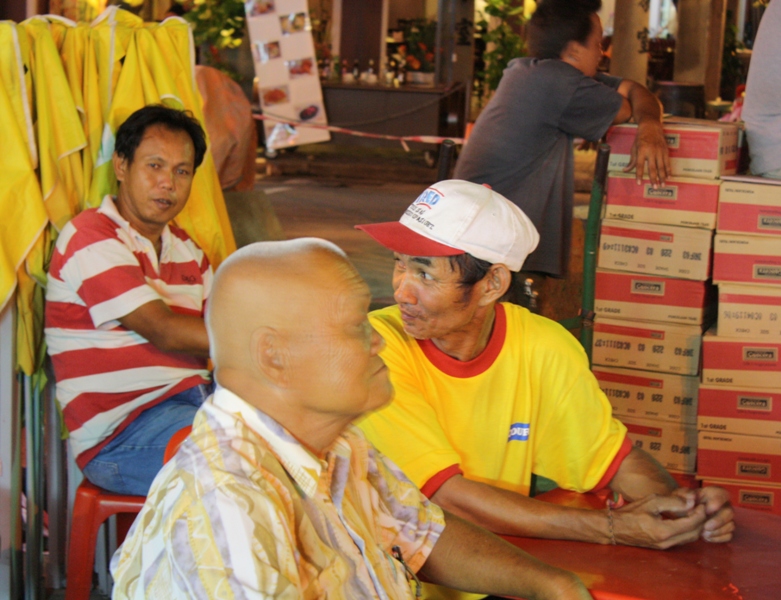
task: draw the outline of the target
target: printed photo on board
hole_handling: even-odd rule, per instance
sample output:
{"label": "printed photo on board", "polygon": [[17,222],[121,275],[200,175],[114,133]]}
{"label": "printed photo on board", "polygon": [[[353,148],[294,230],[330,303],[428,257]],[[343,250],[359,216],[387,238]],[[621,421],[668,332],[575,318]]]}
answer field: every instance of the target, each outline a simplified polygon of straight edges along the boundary
{"label": "printed photo on board", "polygon": [[308,29],[307,24],[307,15],[304,11],[299,13],[292,13],[288,15],[280,17],[280,22],[283,34],[287,35],[293,33],[303,31]]}
{"label": "printed photo on board", "polygon": [[275,87],[261,89],[260,95],[264,106],[271,106],[289,102],[289,93],[288,86],[279,86]]}

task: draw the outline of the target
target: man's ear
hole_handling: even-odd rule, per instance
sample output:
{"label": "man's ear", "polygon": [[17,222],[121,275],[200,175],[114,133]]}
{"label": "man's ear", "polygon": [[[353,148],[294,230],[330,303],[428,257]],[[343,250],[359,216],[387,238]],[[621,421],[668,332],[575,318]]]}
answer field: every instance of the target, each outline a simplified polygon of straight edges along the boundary
{"label": "man's ear", "polygon": [[119,156],[115,151],[112,156],[112,161],[115,174],[117,181],[120,182],[124,181],[128,164],[126,158]]}
{"label": "man's ear", "polygon": [[479,304],[483,305],[487,305],[498,300],[506,293],[510,286],[512,279],[512,275],[507,266],[500,263],[498,264],[493,264],[488,271],[482,281],[483,285],[483,294]]}
{"label": "man's ear", "polygon": [[250,351],[253,366],[260,371],[269,382],[277,386],[283,387],[287,385],[288,379],[288,367],[289,359],[287,348],[283,338],[276,329],[268,327],[262,327],[253,332],[250,339],[251,346]]}
{"label": "man's ear", "polygon": [[585,50],[584,46],[573,40],[570,40],[566,45],[560,56],[561,60],[580,70],[580,66],[583,51]]}

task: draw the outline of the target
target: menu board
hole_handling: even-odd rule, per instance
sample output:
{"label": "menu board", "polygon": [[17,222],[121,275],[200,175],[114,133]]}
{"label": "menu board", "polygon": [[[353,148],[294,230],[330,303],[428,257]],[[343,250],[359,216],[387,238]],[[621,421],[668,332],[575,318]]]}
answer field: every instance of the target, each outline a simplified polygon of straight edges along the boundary
{"label": "menu board", "polygon": [[[325,130],[297,125],[294,123],[327,124],[308,11],[307,0],[251,0],[245,3],[248,28],[258,85],[259,99],[264,116],[273,120],[264,120],[264,127],[267,149],[276,149],[310,143],[330,140],[330,133]],[[275,117],[295,124],[274,121]]]}

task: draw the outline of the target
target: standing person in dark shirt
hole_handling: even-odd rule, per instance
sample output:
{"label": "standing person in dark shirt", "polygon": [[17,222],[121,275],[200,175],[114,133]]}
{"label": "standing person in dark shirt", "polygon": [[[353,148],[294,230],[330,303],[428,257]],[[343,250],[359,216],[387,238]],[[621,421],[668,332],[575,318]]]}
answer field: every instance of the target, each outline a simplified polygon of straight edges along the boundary
{"label": "standing person in dark shirt", "polygon": [[661,123],[661,108],[655,97],[639,83],[596,73],[601,57],[602,24],[597,14],[602,0],[541,0],[528,25],[526,37],[531,57],[514,59],[509,63],[494,97],[480,116],[456,166],[454,178],[487,184],[519,206],[533,222],[541,237],[539,246],[524,263],[524,270],[559,277],[566,275],[570,248],[574,186],[573,138],[580,137],[590,141],[599,140],[611,125],[632,119],[639,127],[629,171],[636,166],[638,182],[645,174],[656,185],[663,183],[669,172],[668,154]]}

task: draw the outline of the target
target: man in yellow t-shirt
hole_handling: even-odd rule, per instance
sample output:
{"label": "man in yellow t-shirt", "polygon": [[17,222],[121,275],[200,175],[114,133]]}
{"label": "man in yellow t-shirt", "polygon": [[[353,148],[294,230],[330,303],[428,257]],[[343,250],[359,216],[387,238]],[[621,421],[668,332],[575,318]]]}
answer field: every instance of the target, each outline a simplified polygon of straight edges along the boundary
{"label": "man in yellow t-shirt", "polygon": [[[398,464],[426,495],[448,510],[499,533],[664,548],[703,538],[717,543],[730,540],[734,526],[727,494],[723,489],[679,490],[674,480],[655,460],[627,440],[625,427],[612,416],[610,405],[589,369],[587,357],[574,338],[558,324],[515,305],[498,302],[540,237],[521,209],[489,188],[457,179],[434,184],[420,195],[397,222],[357,226],[395,253],[394,294],[397,305],[372,313],[370,322],[387,341],[381,356],[388,366],[396,393],[394,403],[366,418],[360,425],[371,441]],[[609,488],[629,502],[613,511],[592,511],[552,505],[527,498],[532,472],[553,479],[560,487],[580,491]]]}

